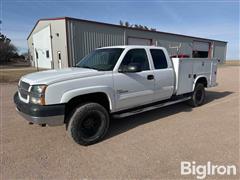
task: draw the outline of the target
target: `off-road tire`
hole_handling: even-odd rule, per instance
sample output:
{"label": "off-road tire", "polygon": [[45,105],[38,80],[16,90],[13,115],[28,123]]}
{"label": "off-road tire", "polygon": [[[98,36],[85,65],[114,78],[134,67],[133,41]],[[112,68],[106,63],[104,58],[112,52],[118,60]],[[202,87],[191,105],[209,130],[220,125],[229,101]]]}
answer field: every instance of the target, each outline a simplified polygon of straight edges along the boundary
{"label": "off-road tire", "polygon": [[191,98],[188,102],[192,107],[196,107],[200,106],[204,103],[205,99],[205,89],[203,84],[201,83],[197,83],[199,84],[196,84],[194,91]]}
{"label": "off-road tire", "polygon": [[109,125],[109,115],[107,111],[104,107],[97,103],[86,103],[77,107],[73,112],[70,118],[69,119],[67,126],[67,130],[70,137],[77,143],[85,146],[93,144],[99,141],[104,137],[107,132]]}

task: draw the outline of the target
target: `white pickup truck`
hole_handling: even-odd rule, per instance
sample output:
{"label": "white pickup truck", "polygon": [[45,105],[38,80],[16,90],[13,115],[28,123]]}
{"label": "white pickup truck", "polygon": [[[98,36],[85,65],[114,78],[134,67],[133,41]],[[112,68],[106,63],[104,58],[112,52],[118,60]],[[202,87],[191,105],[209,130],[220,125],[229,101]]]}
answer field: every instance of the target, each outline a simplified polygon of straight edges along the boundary
{"label": "white pickup truck", "polygon": [[95,143],[104,137],[108,129],[110,117],[124,117],[169,105],[187,100],[194,107],[203,105],[205,97],[205,88],[209,87],[216,86],[217,60],[212,59],[194,58],[170,58],[165,48],[150,46],[111,46],[97,49],[81,60],[75,67],[57,70],[50,70],[29,74],[21,78],[18,85],[18,92],[13,96],[17,111],[27,120],[32,124],[48,125],[51,126],[65,124],[70,137],[76,142],[82,145],[89,145]]}

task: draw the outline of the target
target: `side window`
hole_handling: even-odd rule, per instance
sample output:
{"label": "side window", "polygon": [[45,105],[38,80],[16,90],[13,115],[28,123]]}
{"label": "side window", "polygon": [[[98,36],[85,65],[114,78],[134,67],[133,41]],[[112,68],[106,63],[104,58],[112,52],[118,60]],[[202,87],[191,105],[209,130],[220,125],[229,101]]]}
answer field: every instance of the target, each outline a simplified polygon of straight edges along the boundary
{"label": "side window", "polygon": [[128,51],[125,56],[121,64],[121,66],[126,66],[130,64],[138,64],[142,67],[141,68],[142,71],[149,70],[149,64],[147,56],[145,49],[132,49]]}
{"label": "side window", "polygon": [[167,61],[165,55],[163,51],[158,49],[150,49],[151,54],[153,61],[155,69],[164,69],[168,67]]}

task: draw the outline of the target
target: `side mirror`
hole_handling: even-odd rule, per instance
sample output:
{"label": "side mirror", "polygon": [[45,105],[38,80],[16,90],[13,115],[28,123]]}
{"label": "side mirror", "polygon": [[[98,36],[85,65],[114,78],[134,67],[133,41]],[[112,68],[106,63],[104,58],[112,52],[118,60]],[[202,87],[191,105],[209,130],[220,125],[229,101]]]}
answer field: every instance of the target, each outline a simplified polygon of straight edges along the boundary
{"label": "side mirror", "polygon": [[125,65],[120,67],[118,71],[118,72],[123,73],[130,73],[141,72],[141,68],[140,64],[136,63],[131,63],[133,64],[130,64],[126,66]]}

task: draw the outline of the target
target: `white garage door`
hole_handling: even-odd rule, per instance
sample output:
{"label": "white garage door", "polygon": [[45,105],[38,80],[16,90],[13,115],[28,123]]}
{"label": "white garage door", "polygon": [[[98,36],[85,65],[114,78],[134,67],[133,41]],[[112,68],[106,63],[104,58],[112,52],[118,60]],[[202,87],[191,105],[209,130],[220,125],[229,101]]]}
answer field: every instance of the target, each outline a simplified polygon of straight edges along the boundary
{"label": "white garage door", "polygon": [[196,51],[207,51],[208,53],[209,49],[209,43],[203,42],[194,41],[193,46],[194,44],[194,48],[192,48]]}
{"label": "white garage door", "polygon": [[151,45],[151,40],[149,39],[137,38],[129,37],[128,40],[128,45]]}
{"label": "white garage door", "polygon": [[36,67],[49,69],[51,68],[52,60],[52,54],[51,41],[50,26],[47,26],[47,27],[34,34],[33,35],[34,54],[35,59],[34,57],[35,65]]}

